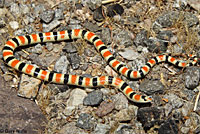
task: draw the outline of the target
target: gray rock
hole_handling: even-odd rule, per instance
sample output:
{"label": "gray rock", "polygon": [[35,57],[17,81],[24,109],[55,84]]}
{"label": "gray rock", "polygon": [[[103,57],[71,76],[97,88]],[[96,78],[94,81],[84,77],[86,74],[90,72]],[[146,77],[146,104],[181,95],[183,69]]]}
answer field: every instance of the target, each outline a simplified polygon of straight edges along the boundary
{"label": "gray rock", "polygon": [[44,10],[40,15],[40,19],[44,22],[48,24],[49,23],[54,19],[55,15],[55,11],[53,10]]}
{"label": "gray rock", "polygon": [[147,47],[150,52],[154,52],[157,53],[162,52],[162,53],[166,52],[168,44],[168,42],[154,38],[148,38],[150,39],[144,40],[144,43]]}
{"label": "gray rock", "polygon": [[116,131],[115,134],[136,134],[132,126],[127,124],[123,124],[119,125],[119,126]]}
{"label": "gray rock", "polygon": [[165,120],[163,124],[162,124],[158,130],[158,134],[178,134],[179,131],[178,126],[175,121],[176,120],[169,119],[167,120]]}
{"label": "gray rock", "polygon": [[139,54],[132,49],[128,48],[125,48],[124,51],[120,51],[119,54],[124,58],[128,60],[134,60],[138,58],[139,56]]}
{"label": "gray rock", "polygon": [[164,98],[168,99],[170,104],[171,104],[173,108],[178,108],[182,107],[184,103],[183,104],[183,100],[176,95],[172,93],[170,93],[166,95],[162,98]]}
{"label": "gray rock", "polygon": [[94,132],[91,133],[93,134],[108,134],[110,129],[110,126],[105,124],[97,124],[95,128]]}
{"label": "gray rock", "polygon": [[31,10],[30,5],[26,4],[22,4],[21,3],[20,8],[23,14],[27,14],[30,13],[30,8]]}
{"label": "gray rock", "polygon": [[195,128],[194,133],[195,134],[199,134],[200,132],[200,124]]}
{"label": "gray rock", "polygon": [[78,69],[80,64],[80,56],[76,53],[72,53],[68,55],[68,59],[71,65],[72,65],[72,69]]}
{"label": "gray rock", "polygon": [[57,20],[54,20],[49,23],[48,24],[44,23],[43,26],[43,32],[47,32],[51,31],[55,28],[59,26],[61,23],[61,22]]}
{"label": "gray rock", "polygon": [[164,111],[163,109],[159,109],[155,107],[142,107],[144,108],[140,108],[138,111],[137,118],[137,120],[141,122],[145,130],[147,130],[151,128],[153,126],[160,122],[160,120],[163,120],[164,118]]}
{"label": "gray rock", "polygon": [[42,54],[43,50],[43,48],[41,44],[37,44],[34,48],[33,50],[32,48],[32,52],[38,54]]}
{"label": "gray rock", "polygon": [[188,134],[188,133],[190,129],[189,127],[182,127],[181,130],[182,134]]}
{"label": "gray rock", "polygon": [[89,22],[85,22],[84,25],[85,28],[86,26],[88,30],[93,32],[97,32],[98,31],[100,27],[96,24]]}
{"label": "gray rock", "polygon": [[104,17],[102,13],[103,11],[102,7],[100,7],[96,9],[95,10],[93,14],[93,16],[94,20],[99,21],[99,22],[104,20]]}
{"label": "gray rock", "polygon": [[84,98],[88,95],[87,94],[84,90],[77,88],[75,90],[74,88],[70,94],[70,96],[68,100],[67,101],[67,106],[76,106],[84,104],[83,103]]}
{"label": "gray rock", "polygon": [[0,8],[4,7],[5,0],[0,0]]}
{"label": "gray rock", "polygon": [[90,93],[89,93],[87,97],[84,98],[83,103],[84,105],[89,106],[98,106],[103,100],[103,93],[100,91],[94,91]]}
{"label": "gray rock", "polygon": [[3,17],[1,17],[0,20],[0,28],[2,28],[6,26],[5,18]]}
{"label": "gray rock", "polygon": [[92,116],[86,113],[82,113],[82,115],[81,113],[76,124],[77,127],[87,130],[93,130],[95,127],[95,121]]}
{"label": "gray rock", "polygon": [[134,40],[134,44],[137,46],[141,46],[139,45],[144,46],[145,46],[144,40],[147,40],[147,31],[145,30],[143,30],[139,32],[136,36]]}
{"label": "gray rock", "polygon": [[101,6],[102,2],[102,0],[85,0],[81,1],[81,2],[83,6],[87,6],[88,7],[92,10],[96,9],[96,8]]}
{"label": "gray rock", "polygon": [[[112,42],[110,29],[108,28],[104,28],[106,27],[102,28],[101,35],[100,33],[100,38],[104,43],[105,44],[111,44]],[[105,37],[105,35],[106,35],[106,36]]]}
{"label": "gray rock", "polygon": [[114,35],[113,40],[114,38],[115,42],[119,43],[120,45],[124,45],[126,47],[132,46],[133,44],[133,42],[131,36],[128,34],[131,34],[130,31],[125,30],[121,30],[118,29],[112,33],[116,33],[116,35]]}
{"label": "gray rock", "polygon": [[85,131],[80,128],[76,127],[76,126],[75,122],[68,122],[70,123],[66,123],[59,131],[58,134],[86,134],[88,133],[84,132]]}
{"label": "gray rock", "polygon": [[55,71],[57,72],[66,74],[67,73],[69,64],[70,64],[68,60],[67,61],[67,56],[61,56],[56,62],[54,68]]}
{"label": "gray rock", "polygon": [[158,80],[145,80],[145,81],[141,83],[139,89],[143,92],[148,95],[151,95],[157,93],[163,93],[165,89],[165,86]]}
{"label": "gray rock", "polygon": [[85,48],[84,50],[84,54],[89,57],[94,57],[95,56],[95,52],[89,48]]}
{"label": "gray rock", "polygon": [[63,47],[63,51],[69,53],[74,53],[78,52],[77,49],[78,48],[76,48],[74,43],[68,43]]}
{"label": "gray rock", "polygon": [[164,31],[160,31],[157,35],[157,38],[162,40],[169,41],[170,41],[170,40],[173,36],[173,35],[172,31],[168,30]]}
{"label": "gray rock", "polygon": [[193,89],[199,85],[200,75],[200,71],[198,67],[188,67],[186,68],[185,79],[185,84],[186,88],[191,89]]}
{"label": "gray rock", "polygon": [[55,9],[55,19],[60,20],[64,20],[64,15],[63,10],[59,8],[60,9]]}
{"label": "gray rock", "polygon": [[46,47],[48,51],[52,51],[54,47],[54,44],[51,42],[47,43],[46,42]]}
{"label": "gray rock", "polygon": [[119,93],[113,96],[115,103],[115,109],[117,110],[121,110],[127,108],[128,108],[128,101],[127,97],[123,94],[121,93]]}
{"label": "gray rock", "polygon": [[21,15],[21,11],[19,5],[16,3],[12,3],[10,9],[11,13],[16,17],[19,17]]}

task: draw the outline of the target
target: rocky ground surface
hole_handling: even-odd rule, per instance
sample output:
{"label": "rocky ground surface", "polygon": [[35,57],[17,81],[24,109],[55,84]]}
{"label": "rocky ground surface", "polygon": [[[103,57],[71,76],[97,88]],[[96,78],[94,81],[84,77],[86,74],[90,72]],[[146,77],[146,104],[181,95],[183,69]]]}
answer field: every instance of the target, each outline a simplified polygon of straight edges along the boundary
{"label": "rocky ground surface", "polygon": [[[200,76],[200,70],[198,66],[189,67],[182,69],[166,63],[162,63],[153,67],[149,74],[142,79],[133,81],[121,76],[110,67],[106,63],[100,55],[95,49],[93,45],[83,40],[79,39],[78,40],[38,44],[15,51],[15,56],[19,59],[38,66],[41,68],[57,72],[81,75],[89,77],[106,75],[119,77],[128,82],[131,86],[143,94],[152,96],[153,100],[152,104],[143,105],[130,102],[122,93],[113,87],[87,88],[82,88],[74,86],[56,84],[44,82],[16,71],[3,63],[2,56],[2,52],[0,52],[0,133],[30,133],[87,134],[157,134],[189,134],[200,134],[200,103],[197,101],[200,88],[199,84]],[[118,60],[124,62],[128,67],[136,70],[143,66],[147,60],[157,55],[164,53],[170,53],[176,56],[182,53],[200,55],[199,47],[200,29],[199,20],[200,0],[167,0],[163,1],[155,0],[31,0],[0,0],[0,49],[1,51],[7,39],[16,36],[42,32],[57,31],[80,28],[94,32],[102,39]],[[187,57],[181,56],[182,60]]]}

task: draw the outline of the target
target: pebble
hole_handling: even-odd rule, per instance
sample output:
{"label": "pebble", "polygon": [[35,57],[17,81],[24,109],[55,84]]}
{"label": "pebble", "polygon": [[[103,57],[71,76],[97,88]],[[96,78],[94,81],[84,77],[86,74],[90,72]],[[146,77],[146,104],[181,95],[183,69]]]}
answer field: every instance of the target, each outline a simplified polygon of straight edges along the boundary
{"label": "pebble", "polygon": [[139,87],[140,91],[141,91],[148,95],[156,94],[157,93],[161,93],[162,94],[166,89],[164,85],[158,80],[146,80],[142,82]]}
{"label": "pebble", "polygon": [[115,107],[115,103],[113,102],[109,102],[103,101],[100,105],[96,111],[96,115],[100,117],[102,117],[106,115],[112,111]]}
{"label": "pebble", "polygon": [[10,12],[14,15],[12,16],[19,17],[21,14],[21,10],[18,4],[16,3],[12,3],[10,7]]}
{"label": "pebble", "polygon": [[183,106],[184,102],[183,104],[183,100],[176,95],[172,93],[167,93],[169,94],[164,95],[164,98],[168,99],[170,104],[172,105],[173,109],[175,108],[179,108]]}
{"label": "pebble", "polygon": [[84,90],[77,88],[75,89],[73,89],[70,94],[70,96],[67,102],[67,106],[77,106],[83,104],[83,102],[84,98],[88,95],[87,94]]}
{"label": "pebble", "polygon": [[168,30],[164,31],[160,31],[157,35],[157,38],[161,40],[168,41],[170,41],[173,36],[173,35],[172,31]]}
{"label": "pebble", "polygon": [[115,119],[116,120],[120,122],[126,122],[131,120],[136,117],[135,113],[137,113],[138,108],[135,107],[137,106],[130,105],[128,108],[120,110],[118,113],[116,113],[114,117]]}
{"label": "pebble", "polygon": [[76,53],[70,53],[72,54],[68,54],[68,59],[71,65],[73,70],[78,69],[80,65],[80,56]]}
{"label": "pebble", "polygon": [[85,130],[93,130],[95,127],[95,121],[91,115],[86,113],[81,113],[79,116],[78,120],[77,121],[76,126]]}
{"label": "pebble", "polygon": [[125,48],[124,51],[120,51],[119,54],[124,58],[128,60],[134,60],[138,58],[139,56],[139,54],[132,49],[130,48]]}
{"label": "pebble", "polygon": [[60,9],[55,9],[55,19],[60,20],[64,20],[64,15],[63,10],[59,8]]}
{"label": "pebble", "polygon": [[182,126],[181,131],[183,134],[188,134],[190,129],[189,127],[183,127]]}
{"label": "pebble", "polygon": [[95,10],[96,8],[101,6],[102,2],[102,0],[84,0],[81,2],[83,5],[84,6],[88,6],[91,10]]}
{"label": "pebble", "polygon": [[6,26],[5,18],[1,17],[3,18],[0,18],[0,28],[2,28]]}
{"label": "pebble", "polygon": [[144,128],[144,130],[146,130],[150,129],[150,128],[158,123],[159,123],[160,120],[163,120],[164,116],[164,111],[161,109],[159,109],[155,107],[145,107],[141,108],[138,110],[137,119],[140,123],[141,122]]}
{"label": "pebble", "polygon": [[[104,28],[106,27],[102,28],[101,34],[100,35],[100,39],[102,39],[102,41],[106,44],[111,44],[112,42],[111,36],[111,32],[109,28]],[[108,36],[103,36],[106,35]]]}
{"label": "pebble", "polygon": [[43,23],[43,32],[47,32],[51,31],[55,28],[59,26],[61,23],[61,22],[57,20],[54,20],[49,23],[47,23],[49,24]]}
{"label": "pebble", "polygon": [[4,6],[5,0],[0,0],[0,8],[3,8]]}
{"label": "pebble", "polygon": [[102,13],[102,7],[98,7],[100,8],[95,9],[93,13],[93,16],[94,20],[98,21],[99,22],[104,20],[104,17]]}
{"label": "pebble", "polygon": [[186,71],[185,74],[185,87],[189,89],[193,89],[197,87],[199,85],[200,75],[200,71],[198,67],[187,67],[185,71]]}
{"label": "pebble", "polygon": [[67,68],[69,68],[69,64],[70,64],[68,60],[67,61],[67,56],[61,56],[56,62],[54,68],[55,71],[61,73],[66,74],[69,69]]}
{"label": "pebble", "polygon": [[150,52],[160,53],[163,52],[163,53],[166,52],[168,44],[166,41],[160,40],[156,38],[150,38],[146,40],[144,40],[144,43],[147,47]]}
{"label": "pebble", "polygon": [[69,123],[65,123],[64,127],[63,125],[62,127],[58,132],[58,134],[89,134],[85,132],[83,132],[85,131],[80,128],[76,127],[76,126],[75,122],[67,122]]}
{"label": "pebble", "polygon": [[83,101],[83,104],[87,106],[96,106],[100,105],[100,104],[103,100],[103,93],[100,91],[94,91],[90,93],[89,92],[88,96],[85,97]]}
{"label": "pebble", "polygon": [[115,32],[118,34],[114,35],[113,40],[115,40],[116,43],[120,43],[117,45],[122,45],[126,47],[132,46],[133,44],[133,42],[131,36],[128,34],[131,34],[131,32],[127,30],[118,30],[120,31],[117,30],[115,31],[112,32],[114,33]]}
{"label": "pebble", "polygon": [[165,116],[170,116],[168,115],[172,112],[173,108],[171,104],[167,103],[164,107],[165,112]]}
{"label": "pebble", "polygon": [[55,11],[53,10],[48,10],[50,9],[42,11],[42,13],[40,15],[40,19],[47,24],[51,22],[53,20],[55,16]]}
{"label": "pebble", "polygon": [[78,52],[76,46],[75,48],[75,44],[73,43],[66,43],[66,44],[63,48],[63,52],[70,53],[74,53]]}
{"label": "pebble", "polygon": [[187,0],[187,3],[192,7],[198,11],[200,11],[199,0]]}
{"label": "pebble", "polygon": [[14,21],[10,21],[9,24],[11,27],[11,28],[15,30],[19,28],[19,26],[18,22]]}
{"label": "pebble", "polygon": [[147,40],[147,31],[145,30],[141,30],[136,36],[134,40],[134,44],[137,46],[145,46],[145,45],[144,41]]}
{"label": "pebble", "polygon": [[93,134],[108,134],[110,130],[110,126],[105,124],[102,124],[98,123],[95,128],[94,132],[90,133]]}
{"label": "pebble", "polygon": [[[125,124],[120,124],[118,128],[116,129],[115,134],[138,134],[134,131],[133,126]],[[137,130],[136,129],[136,131],[137,131]],[[139,131],[139,133],[140,133],[140,132]]]}
{"label": "pebble", "polygon": [[42,54],[43,50],[43,46],[41,44],[37,44],[37,46],[36,44],[33,50],[32,48],[32,52],[38,54]]}
{"label": "pebble", "polygon": [[18,95],[19,96],[31,99],[34,99],[36,96],[38,92],[40,84],[41,84],[41,80],[37,79],[33,77],[31,77],[25,74],[22,74],[19,86]]}
{"label": "pebble", "polygon": [[179,130],[178,126],[174,120],[170,119],[166,120],[165,120],[163,124],[161,124],[160,128],[158,130],[158,134],[178,134]]}
{"label": "pebble", "polygon": [[85,22],[84,25],[85,28],[86,26],[88,30],[93,32],[97,32],[98,31],[100,27],[96,24],[89,22]]}
{"label": "pebble", "polygon": [[186,102],[181,109],[183,117],[184,116],[188,116],[190,112],[190,111],[193,107],[193,103],[189,102]]}
{"label": "pebble", "polygon": [[124,11],[124,9],[121,5],[117,4],[113,4],[113,5],[108,6],[107,11],[108,13],[106,14],[110,17],[113,17],[118,14],[118,15],[122,15]]}
{"label": "pebble", "polygon": [[123,94],[121,93],[119,93],[113,96],[115,103],[115,109],[117,110],[121,110],[127,108],[128,108],[128,101],[127,97]]}

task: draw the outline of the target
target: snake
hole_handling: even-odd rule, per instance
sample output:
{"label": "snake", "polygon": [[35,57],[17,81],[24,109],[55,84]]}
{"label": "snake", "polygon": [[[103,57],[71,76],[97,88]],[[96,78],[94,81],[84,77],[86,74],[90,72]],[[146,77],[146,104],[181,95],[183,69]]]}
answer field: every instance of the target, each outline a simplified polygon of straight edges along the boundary
{"label": "snake", "polygon": [[53,32],[47,32],[14,37],[14,38],[8,40],[5,44],[2,50],[4,62],[9,66],[21,72],[44,81],[61,84],[74,85],[82,87],[90,87],[109,86],[113,86],[117,88],[130,100],[136,103],[150,103],[153,101],[151,96],[143,95],[139,94],[132,88],[123,80],[117,77],[110,76],[88,77],[84,77],[80,75],[76,75],[64,74],[55,72],[48,70],[44,70],[34,65],[28,64],[17,59],[14,55],[15,49],[22,46],[27,46],[32,44],[41,43],[62,41],[67,40],[82,39],[87,41],[93,44],[98,52],[100,53],[105,60],[115,71],[124,76],[130,79],[138,79],[143,77],[148,74],[151,68],[156,64],[163,62],[167,62],[179,67],[183,67],[191,66],[196,64],[198,60],[196,56],[190,54],[189,56],[193,58],[192,61],[189,62],[177,60],[177,59],[169,55],[164,54],[155,57],[149,60],[141,69],[137,70],[133,70],[129,69],[126,65],[116,59],[103,42],[95,33],[82,29],[74,29],[70,30],[61,31]]}

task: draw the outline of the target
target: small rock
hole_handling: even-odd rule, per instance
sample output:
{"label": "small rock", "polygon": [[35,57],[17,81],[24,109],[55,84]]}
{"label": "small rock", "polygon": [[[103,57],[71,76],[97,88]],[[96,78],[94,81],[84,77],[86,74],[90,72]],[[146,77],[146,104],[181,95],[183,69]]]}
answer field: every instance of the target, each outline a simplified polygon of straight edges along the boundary
{"label": "small rock", "polygon": [[55,71],[61,73],[66,74],[67,73],[69,64],[70,64],[68,60],[67,61],[67,56],[61,56],[56,62],[54,68]]}
{"label": "small rock", "polygon": [[[111,36],[111,32],[109,28],[104,27],[103,29],[102,27],[101,36],[100,34],[100,39],[102,39],[102,41],[106,44],[111,44],[112,42]],[[105,37],[105,35],[106,35],[106,36]]]}
{"label": "small rock", "polygon": [[61,9],[56,9],[55,12],[55,19],[59,20],[63,20],[64,18],[63,10]]}
{"label": "small rock", "polygon": [[199,0],[187,0],[187,3],[192,7],[198,11],[200,11],[200,7]]}
{"label": "small rock", "polygon": [[47,32],[51,31],[55,28],[59,26],[61,23],[61,22],[57,20],[54,20],[49,23],[48,24],[44,23],[43,26],[43,32]]}
{"label": "small rock", "polygon": [[84,98],[83,103],[84,105],[89,106],[98,106],[103,100],[103,93],[100,91],[94,91],[90,93],[89,93],[87,97]]}
{"label": "small rock", "polygon": [[[137,129],[136,132],[131,125],[123,124],[122,124],[120,125],[119,126],[116,131],[115,134],[136,134]],[[139,131],[139,133],[140,133],[140,132]]]}
{"label": "small rock", "polygon": [[10,7],[10,10],[13,15],[13,16],[18,17],[21,15],[21,11],[19,5],[16,3],[12,3]]}
{"label": "small rock", "polygon": [[134,60],[138,58],[139,56],[139,54],[133,50],[129,48],[126,48],[122,53],[122,51],[118,53],[122,56],[122,57],[128,60]]}
{"label": "small rock", "polygon": [[176,95],[172,93],[170,93],[166,95],[165,94],[164,98],[168,99],[170,104],[171,104],[173,108],[179,108],[183,106],[183,100]]}
{"label": "small rock", "polygon": [[95,126],[95,122],[93,118],[92,120],[93,117],[90,115],[86,113],[82,113],[82,115],[81,113],[76,124],[77,127],[87,130],[93,130]]}
{"label": "small rock", "polygon": [[145,130],[147,130],[154,126],[155,125],[161,122],[161,121],[164,117],[164,111],[161,109],[159,109],[155,107],[143,107],[145,108],[141,108],[138,110],[137,119],[139,121],[143,124]]}
{"label": "small rock", "polygon": [[200,132],[200,125],[199,125],[195,128],[194,133],[195,134],[199,134]]}
{"label": "small rock", "polygon": [[186,88],[190,89],[194,89],[195,88],[199,85],[200,75],[200,71],[198,67],[188,67],[186,68],[185,79],[185,84]]}
{"label": "small rock", "polygon": [[75,70],[73,69],[78,69],[80,64],[80,56],[76,53],[72,53],[68,55],[68,59],[71,65],[72,65],[72,69]]}
{"label": "small rock", "polygon": [[145,46],[144,40],[147,40],[147,31],[145,30],[143,30],[139,32],[136,36],[134,40],[134,44],[137,46],[141,46],[139,45],[144,46]]}
{"label": "small rock", "polygon": [[32,48],[32,52],[38,54],[42,54],[43,50],[43,46],[41,44],[37,44],[34,48],[33,50]]}
{"label": "small rock", "polygon": [[99,30],[99,26],[96,24],[89,22],[85,22],[84,25],[85,28],[86,26],[89,31],[97,32]]}
{"label": "small rock", "polygon": [[96,9],[95,10],[93,14],[94,21],[95,20],[99,22],[104,20],[104,17],[102,13],[103,11],[102,7],[100,7]]}
{"label": "small rock", "polygon": [[183,116],[188,116],[190,112],[193,107],[193,104],[190,102],[186,102],[181,109]]}
{"label": "small rock", "polygon": [[0,0],[0,8],[3,8],[4,6],[5,0]]}
{"label": "small rock", "polygon": [[164,107],[165,112],[165,116],[167,116],[172,112],[173,108],[171,104],[167,103]]}
{"label": "small rock", "polygon": [[164,52],[162,53],[166,52],[168,44],[168,42],[154,38],[150,38],[146,40],[144,40],[144,43],[147,47],[150,52],[154,52],[157,53]]}
{"label": "small rock", "polygon": [[83,104],[83,102],[84,98],[88,95],[87,94],[84,90],[77,88],[75,90],[74,88],[70,94],[70,96],[67,102],[67,106],[77,106]]}
{"label": "small rock", "polygon": [[9,24],[11,27],[11,28],[15,30],[19,28],[19,26],[18,22],[14,21],[10,21]]}
{"label": "small rock", "polygon": [[130,105],[128,108],[120,110],[115,116],[115,120],[120,121],[118,122],[123,122],[126,121],[124,122],[132,120],[136,115],[135,113],[137,113],[137,109],[139,109],[135,107],[137,106]]}
{"label": "small rock", "polygon": [[102,2],[102,0],[83,0],[85,1],[81,1],[81,2],[83,6],[87,6],[88,7],[92,10],[96,9],[96,8],[101,6]]}
{"label": "small rock", "polygon": [[75,108],[77,107],[74,106],[69,106],[65,107],[65,109],[63,110],[63,114],[66,116],[70,116],[75,112]]}
{"label": "small rock", "polygon": [[128,108],[128,101],[127,97],[123,94],[121,93],[119,93],[113,96],[115,103],[115,109],[117,110],[121,110],[127,108]]}
{"label": "small rock", "polygon": [[19,85],[18,96],[21,96],[22,97],[34,99],[35,98],[37,94],[39,89],[39,85],[41,84],[41,80],[37,79],[33,77],[31,77],[25,74],[22,74],[21,80]]}
{"label": "small rock", "polygon": [[113,40],[114,38],[115,42],[120,43],[118,44],[126,47],[128,47],[133,45],[132,37],[130,36],[131,34],[131,32],[127,30],[122,30],[116,29],[118,30],[114,31],[113,30],[113,34],[114,32],[117,34],[115,35],[114,35]]}
{"label": "small rock", "polygon": [[107,11],[108,13],[106,14],[110,17],[112,17],[118,14],[120,15],[123,14],[124,10],[122,6],[118,4],[114,4],[109,6],[108,5]]}
{"label": "small rock", "polygon": [[2,18],[4,17],[0,18],[0,28],[2,28],[6,26],[6,23],[4,18]]}
{"label": "small rock", "polygon": [[190,129],[189,127],[183,127],[182,126],[181,131],[183,134],[188,134],[188,133]]}
{"label": "small rock", "polygon": [[170,40],[173,36],[173,35],[172,31],[168,30],[164,31],[160,31],[157,36],[157,38],[162,40],[169,41],[170,41]]}
{"label": "small rock", "polygon": [[110,127],[109,125],[103,124],[97,124],[93,133],[92,131],[92,134],[105,134],[109,133]]}
{"label": "small rock", "polygon": [[158,134],[178,134],[179,131],[178,126],[174,120],[170,119],[169,119],[165,121],[158,130]]}
{"label": "small rock", "polygon": [[102,117],[106,115],[111,112],[114,108],[115,106],[114,102],[109,102],[103,101],[100,105],[96,111],[96,115],[100,117]]}
{"label": "small rock", "polygon": [[143,92],[148,95],[150,95],[158,93],[163,93],[165,89],[165,86],[158,80],[145,80],[145,81],[141,83],[139,89]]}
{"label": "small rock", "polygon": [[78,52],[76,46],[75,48],[75,44],[71,43],[67,43],[63,48],[63,52],[71,53],[75,53]]}
{"label": "small rock", "polygon": [[88,133],[84,132],[85,131],[80,128],[76,127],[76,126],[75,122],[68,122],[70,123],[66,123],[59,131],[58,134],[86,134]]}
{"label": "small rock", "polygon": [[40,15],[40,19],[44,22],[48,24],[49,23],[54,19],[55,15],[55,11],[53,10],[44,10]]}

